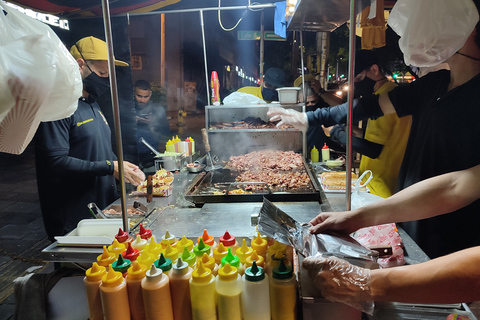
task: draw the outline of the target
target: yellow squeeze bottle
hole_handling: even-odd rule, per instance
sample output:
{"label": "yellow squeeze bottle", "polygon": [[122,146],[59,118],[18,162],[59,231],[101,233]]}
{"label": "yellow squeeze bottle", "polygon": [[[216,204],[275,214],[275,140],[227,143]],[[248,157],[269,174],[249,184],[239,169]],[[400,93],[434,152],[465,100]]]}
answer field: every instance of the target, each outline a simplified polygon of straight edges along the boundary
{"label": "yellow squeeze bottle", "polygon": [[314,145],[313,148],[312,147],[310,158],[312,162],[319,162],[319,152],[318,150]]}
{"label": "yellow squeeze bottle", "polygon": [[210,256],[206,253],[204,253],[202,257],[197,258],[197,267],[200,260],[202,262],[204,267],[207,268],[209,268],[214,276],[217,276],[219,267],[219,265],[215,263],[215,259],[211,256]]}
{"label": "yellow squeeze bottle", "polygon": [[281,260],[280,265],[272,269],[272,277],[270,281],[270,300],[272,320],[297,320],[297,282],[291,266],[286,266],[283,260]]}
{"label": "yellow squeeze bottle", "polygon": [[257,232],[257,234],[256,238],[251,241],[251,248],[256,251],[256,253],[266,259],[267,250],[268,246],[268,241],[265,239],[264,239],[261,237],[259,232]]}
{"label": "yellow squeeze bottle", "polygon": [[166,152],[175,152],[175,148],[174,143],[172,140],[168,140],[166,144]]}
{"label": "yellow squeeze bottle", "polygon": [[244,239],[243,238],[242,245],[242,246],[236,250],[236,254],[238,257],[241,263],[243,264],[246,262],[246,258],[252,254],[253,253],[253,249],[252,248],[247,246],[246,244],[246,240]]}
{"label": "yellow squeeze bottle", "polygon": [[222,259],[223,258],[227,255],[229,251],[227,250],[223,244],[223,243],[220,242],[217,248],[213,250],[213,256],[215,260],[216,263],[219,264],[221,263]]}
{"label": "yellow squeeze bottle", "polygon": [[185,237],[187,236],[183,235],[181,239],[176,243],[177,249],[180,251],[178,252],[183,252],[185,247],[189,250],[187,251],[193,251],[193,241]]}
{"label": "yellow squeeze bottle", "polygon": [[241,277],[238,273],[237,268],[233,267],[227,262],[224,267],[219,269],[217,278],[215,283],[215,287],[217,298],[218,320],[242,320],[241,298],[242,286],[242,282]]}
{"label": "yellow squeeze bottle", "polygon": [[108,251],[106,246],[103,246],[103,252],[101,255],[97,256],[97,261],[98,265],[105,267],[107,267],[111,264],[117,260],[117,255],[114,253]]}
{"label": "yellow squeeze bottle", "polygon": [[198,268],[193,271],[191,279],[189,280],[190,288],[190,295],[192,310],[192,320],[216,320],[217,318],[215,295],[215,278],[212,274],[211,270],[203,266],[203,262],[200,259],[197,263]]}

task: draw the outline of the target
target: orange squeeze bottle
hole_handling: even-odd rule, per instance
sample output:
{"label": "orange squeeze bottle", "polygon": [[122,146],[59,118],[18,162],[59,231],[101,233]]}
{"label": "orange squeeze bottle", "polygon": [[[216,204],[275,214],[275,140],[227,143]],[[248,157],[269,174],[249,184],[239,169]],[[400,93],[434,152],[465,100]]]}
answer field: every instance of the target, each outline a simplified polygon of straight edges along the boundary
{"label": "orange squeeze bottle", "polygon": [[184,262],[181,258],[178,258],[177,263],[173,265],[173,267],[169,275],[170,285],[170,290],[171,294],[174,318],[176,320],[192,320],[192,314],[189,281],[192,275],[193,269],[189,267],[188,263]]}
{"label": "orange squeeze bottle", "polygon": [[141,264],[137,261],[133,261],[131,265],[127,272],[126,281],[129,300],[129,306],[132,320],[145,320],[145,315],[143,298],[141,285],[141,281],[145,278],[147,270],[145,266]]}
{"label": "orange squeeze bottle", "polygon": [[151,268],[148,272],[147,270],[146,276],[141,283],[144,303],[146,320],[156,320],[160,319],[165,320],[174,320],[169,282],[169,277],[163,273],[161,269],[157,269],[153,264]]}
{"label": "orange squeeze bottle", "polygon": [[85,274],[84,283],[87,297],[89,312],[89,320],[103,320],[104,317],[102,307],[100,295],[100,290],[99,286],[101,282],[102,277],[106,274],[106,267],[100,266],[94,261],[91,268],[88,269]]}
{"label": "orange squeeze bottle", "polygon": [[130,311],[129,307],[128,294],[126,286],[126,281],[121,273],[114,270],[112,266],[110,266],[107,274],[102,277],[102,282],[99,287],[101,295],[102,307],[105,320],[130,320]]}

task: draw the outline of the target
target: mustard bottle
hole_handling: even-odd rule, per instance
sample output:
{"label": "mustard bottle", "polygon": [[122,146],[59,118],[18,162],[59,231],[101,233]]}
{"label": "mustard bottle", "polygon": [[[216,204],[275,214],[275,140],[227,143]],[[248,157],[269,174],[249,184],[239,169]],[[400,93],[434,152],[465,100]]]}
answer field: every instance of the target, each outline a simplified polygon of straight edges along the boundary
{"label": "mustard bottle", "polygon": [[312,162],[319,162],[319,152],[318,150],[314,145],[313,148],[312,147],[310,158]]}

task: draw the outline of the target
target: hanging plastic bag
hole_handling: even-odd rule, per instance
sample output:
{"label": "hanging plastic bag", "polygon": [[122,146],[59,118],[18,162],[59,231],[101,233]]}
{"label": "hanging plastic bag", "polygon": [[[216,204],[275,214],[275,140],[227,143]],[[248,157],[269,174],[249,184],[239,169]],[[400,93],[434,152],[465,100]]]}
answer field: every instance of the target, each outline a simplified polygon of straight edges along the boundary
{"label": "hanging plastic bag", "polygon": [[[375,195],[369,193],[366,187],[373,177],[372,171],[366,170],[356,181],[353,190],[351,198],[351,206],[352,210],[359,208],[383,199],[382,197]],[[366,182],[363,184],[363,178],[368,174],[370,175]]]}
{"label": "hanging plastic bag", "polygon": [[253,104],[265,104],[267,103],[263,100],[254,95],[248,93],[240,92],[234,92],[224,98],[223,103],[224,105],[237,106]]}
{"label": "hanging plastic bag", "polygon": [[71,55],[51,28],[41,22],[27,16],[1,2],[0,3],[0,151],[15,154],[21,154],[33,137],[40,122],[58,120],[72,115],[76,109],[83,85],[77,62]]}
{"label": "hanging plastic bag", "polygon": [[392,28],[400,37],[399,46],[404,55],[405,64],[419,67],[429,67],[437,65],[443,62],[450,57],[463,46],[479,20],[478,10],[472,0],[424,0],[420,1],[416,0],[398,0],[393,8],[391,13],[388,19],[388,23]]}

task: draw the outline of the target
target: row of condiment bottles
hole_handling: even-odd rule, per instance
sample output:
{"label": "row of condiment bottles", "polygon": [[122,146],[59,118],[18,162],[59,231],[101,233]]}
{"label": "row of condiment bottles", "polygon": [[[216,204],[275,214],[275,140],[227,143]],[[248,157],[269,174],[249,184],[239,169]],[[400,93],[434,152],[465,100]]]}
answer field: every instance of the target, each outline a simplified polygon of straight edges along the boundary
{"label": "row of condiment bottles", "polygon": [[177,136],[173,137],[167,141],[165,150],[167,151],[165,152],[178,153],[183,153],[187,156],[192,156],[195,152],[195,142],[193,138],[192,137],[188,137],[183,141]]}
{"label": "row of condiment bottles", "polygon": [[170,273],[165,273],[154,265],[149,270],[139,262],[134,261],[125,278],[117,271],[110,267],[107,273],[106,268],[95,263],[86,271],[85,284],[90,315],[90,320],[100,319],[115,320],[129,319],[184,320],[240,320],[244,319],[271,320],[288,320],[297,319],[297,282],[291,266],[285,265],[283,261],[273,269],[271,278],[254,262],[252,266],[247,268],[241,277],[236,268],[227,263],[218,272],[218,276],[214,276],[209,268],[205,267],[200,260],[195,271],[179,258]]}

